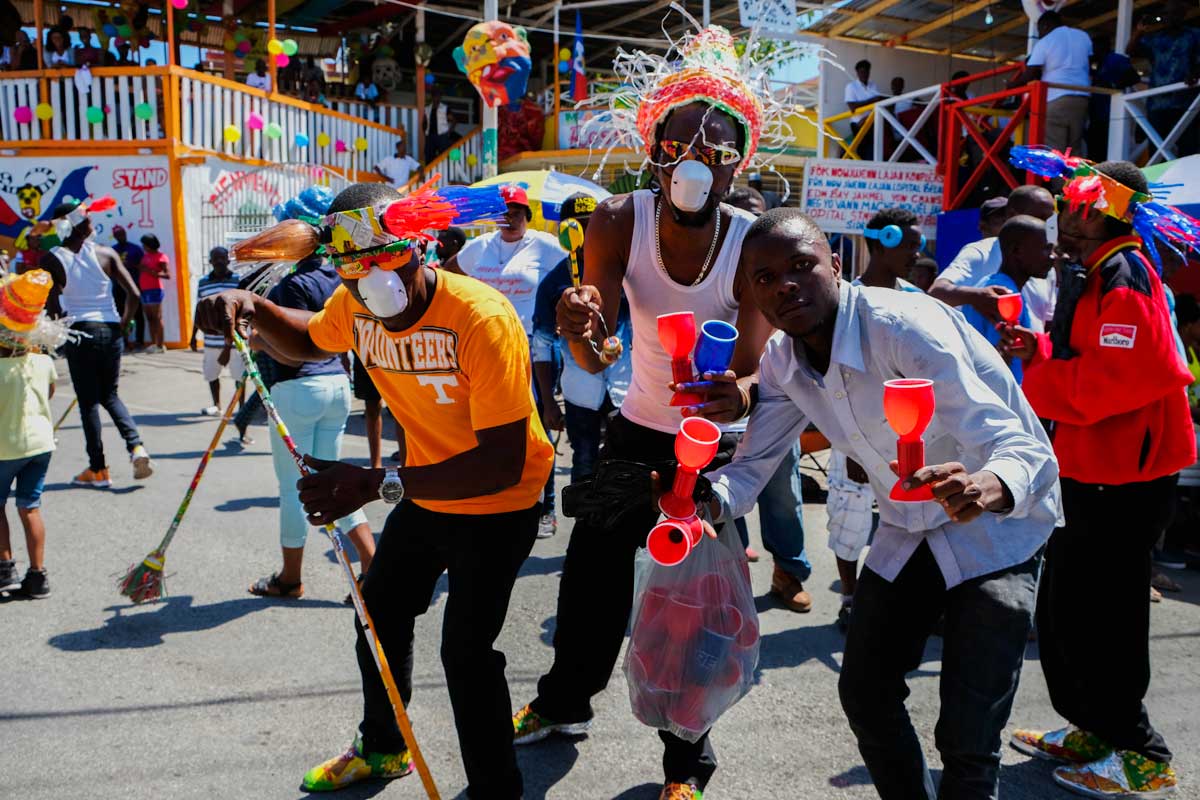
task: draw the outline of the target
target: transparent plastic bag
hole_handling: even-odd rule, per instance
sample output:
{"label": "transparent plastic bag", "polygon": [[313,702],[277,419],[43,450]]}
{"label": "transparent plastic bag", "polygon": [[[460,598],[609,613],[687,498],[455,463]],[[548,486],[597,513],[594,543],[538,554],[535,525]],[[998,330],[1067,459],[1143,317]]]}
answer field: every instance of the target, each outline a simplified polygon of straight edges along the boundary
{"label": "transparent plastic bag", "polygon": [[655,563],[644,549],[639,550],[636,564],[632,635],[623,666],[634,716],[647,725],[670,732],[693,743],[748,692],[753,683],[759,655],[759,629],[746,558],[733,525],[726,525],[717,541],[705,536],[683,562],[669,567]]}

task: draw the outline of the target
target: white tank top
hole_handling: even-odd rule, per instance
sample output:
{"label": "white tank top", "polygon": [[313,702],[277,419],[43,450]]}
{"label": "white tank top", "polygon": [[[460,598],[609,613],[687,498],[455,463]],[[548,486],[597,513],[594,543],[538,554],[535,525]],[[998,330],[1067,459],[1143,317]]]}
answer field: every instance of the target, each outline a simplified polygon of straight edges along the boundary
{"label": "white tank top", "polygon": [[61,303],[65,313],[75,322],[89,322],[120,323],[120,318],[113,299],[111,280],[99,263],[94,242],[85,241],[77,254],[62,246],[53,248],[51,252],[64,268],[66,276],[66,286],[61,295]]}
{"label": "white tank top", "polygon": [[[755,217],[747,212],[735,208],[721,248],[704,280],[698,286],[684,286],[669,278],[659,266],[655,246],[655,195],[649,190],[633,191],[635,223],[623,284],[630,309],[633,333],[632,376],[621,414],[634,423],[663,432],[676,433],[682,420],[679,407],[670,407],[671,393],[667,388],[672,379],[670,360],[657,337],[657,316],[664,314],[689,310],[694,312],[698,329],[703,322],[714,319],[734,324],[737,320],[738,304],[734,295],[734,284],[743,239]],[[727,430],[743,430],[745,422],[722,427]]]}

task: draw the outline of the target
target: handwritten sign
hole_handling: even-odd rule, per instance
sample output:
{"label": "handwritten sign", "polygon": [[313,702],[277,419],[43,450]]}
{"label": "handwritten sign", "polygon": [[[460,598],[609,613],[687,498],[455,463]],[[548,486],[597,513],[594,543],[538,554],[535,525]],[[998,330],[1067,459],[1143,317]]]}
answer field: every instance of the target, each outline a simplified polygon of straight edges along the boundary
{"label": "handwritten sign", "polygon": [[873,215],[881,209],[898,207],[910,210],[918,216],[920,226],[929,239],[936,237],[936,216],[941,210],[943,189],[941,179],[936,175],[934,166],[927,164],[810,159],[806,162],[801,203],[801,207],[826,233],[860,233]]}
{"label": "handwritten sign", "polygon": [[797,27],[797,14],[795,0],[739,0],[740,23],[743,27],[750,28],[757,24],[760,31],[790,34],[795,32]]}

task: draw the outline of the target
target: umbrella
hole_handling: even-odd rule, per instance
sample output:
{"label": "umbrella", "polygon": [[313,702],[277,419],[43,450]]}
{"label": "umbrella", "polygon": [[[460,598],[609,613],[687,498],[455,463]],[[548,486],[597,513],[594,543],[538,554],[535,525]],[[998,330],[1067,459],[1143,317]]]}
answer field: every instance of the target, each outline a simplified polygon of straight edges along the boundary
{"label": "umbrella", "polygon": [[611,193],[591,181],[553,170],[532,170],[506,173],[476,182],[473,186],[516,184],[526,189],[531,205],[533,216],[530,227],[553,232],[553,226],[561,220],[559,212],[562,202],[572,194],[583,193],[594,197],[599,201],[610,197]]}

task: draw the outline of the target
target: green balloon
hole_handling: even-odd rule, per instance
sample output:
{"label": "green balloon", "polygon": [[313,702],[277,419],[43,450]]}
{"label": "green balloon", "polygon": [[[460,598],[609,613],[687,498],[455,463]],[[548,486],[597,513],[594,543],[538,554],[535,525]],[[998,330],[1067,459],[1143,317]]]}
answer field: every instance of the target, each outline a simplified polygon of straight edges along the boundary
{"label": "green balloon", "polygon": [[135,112],[135,116],[139,119],[148,121],[152,119],[154,115],[154,109],[151,104],[143,102],[136,105],[134,110]]}
{"label": "green balloon", "polygon": [[459,162],[462,158],[462,153],[460,148],[454,148],[449,151],[448,155],[448,159],[452,162]]}
{"label": "green balloon", "polygon": [[132,28],[127,24],[118,26],[118,33],[121,37],[128,38],[132,36]]}
{"label": "green balloon", "polygon": [[104,111],[98,107],[92,106],[87,108],[86,113],[86,118],[89,124],[98,124],[104,121]]}
{"label": "green balloon", "polygon": [[298,43],[293,39],[287,39],[283,41],[283,52],[290,57],[296,55],[298,51]]}
{"label": "green balloon", "polygon": [[274,122],[266,124],[265,133],[268,138],[275,139],[280,138],[283,132],[281,126]]}
{"label": "green balloon", "polygon": [[239,30],[234,32],[233,38],[236,43],[240,43],[245,40],[246,36],[242,31]]}

